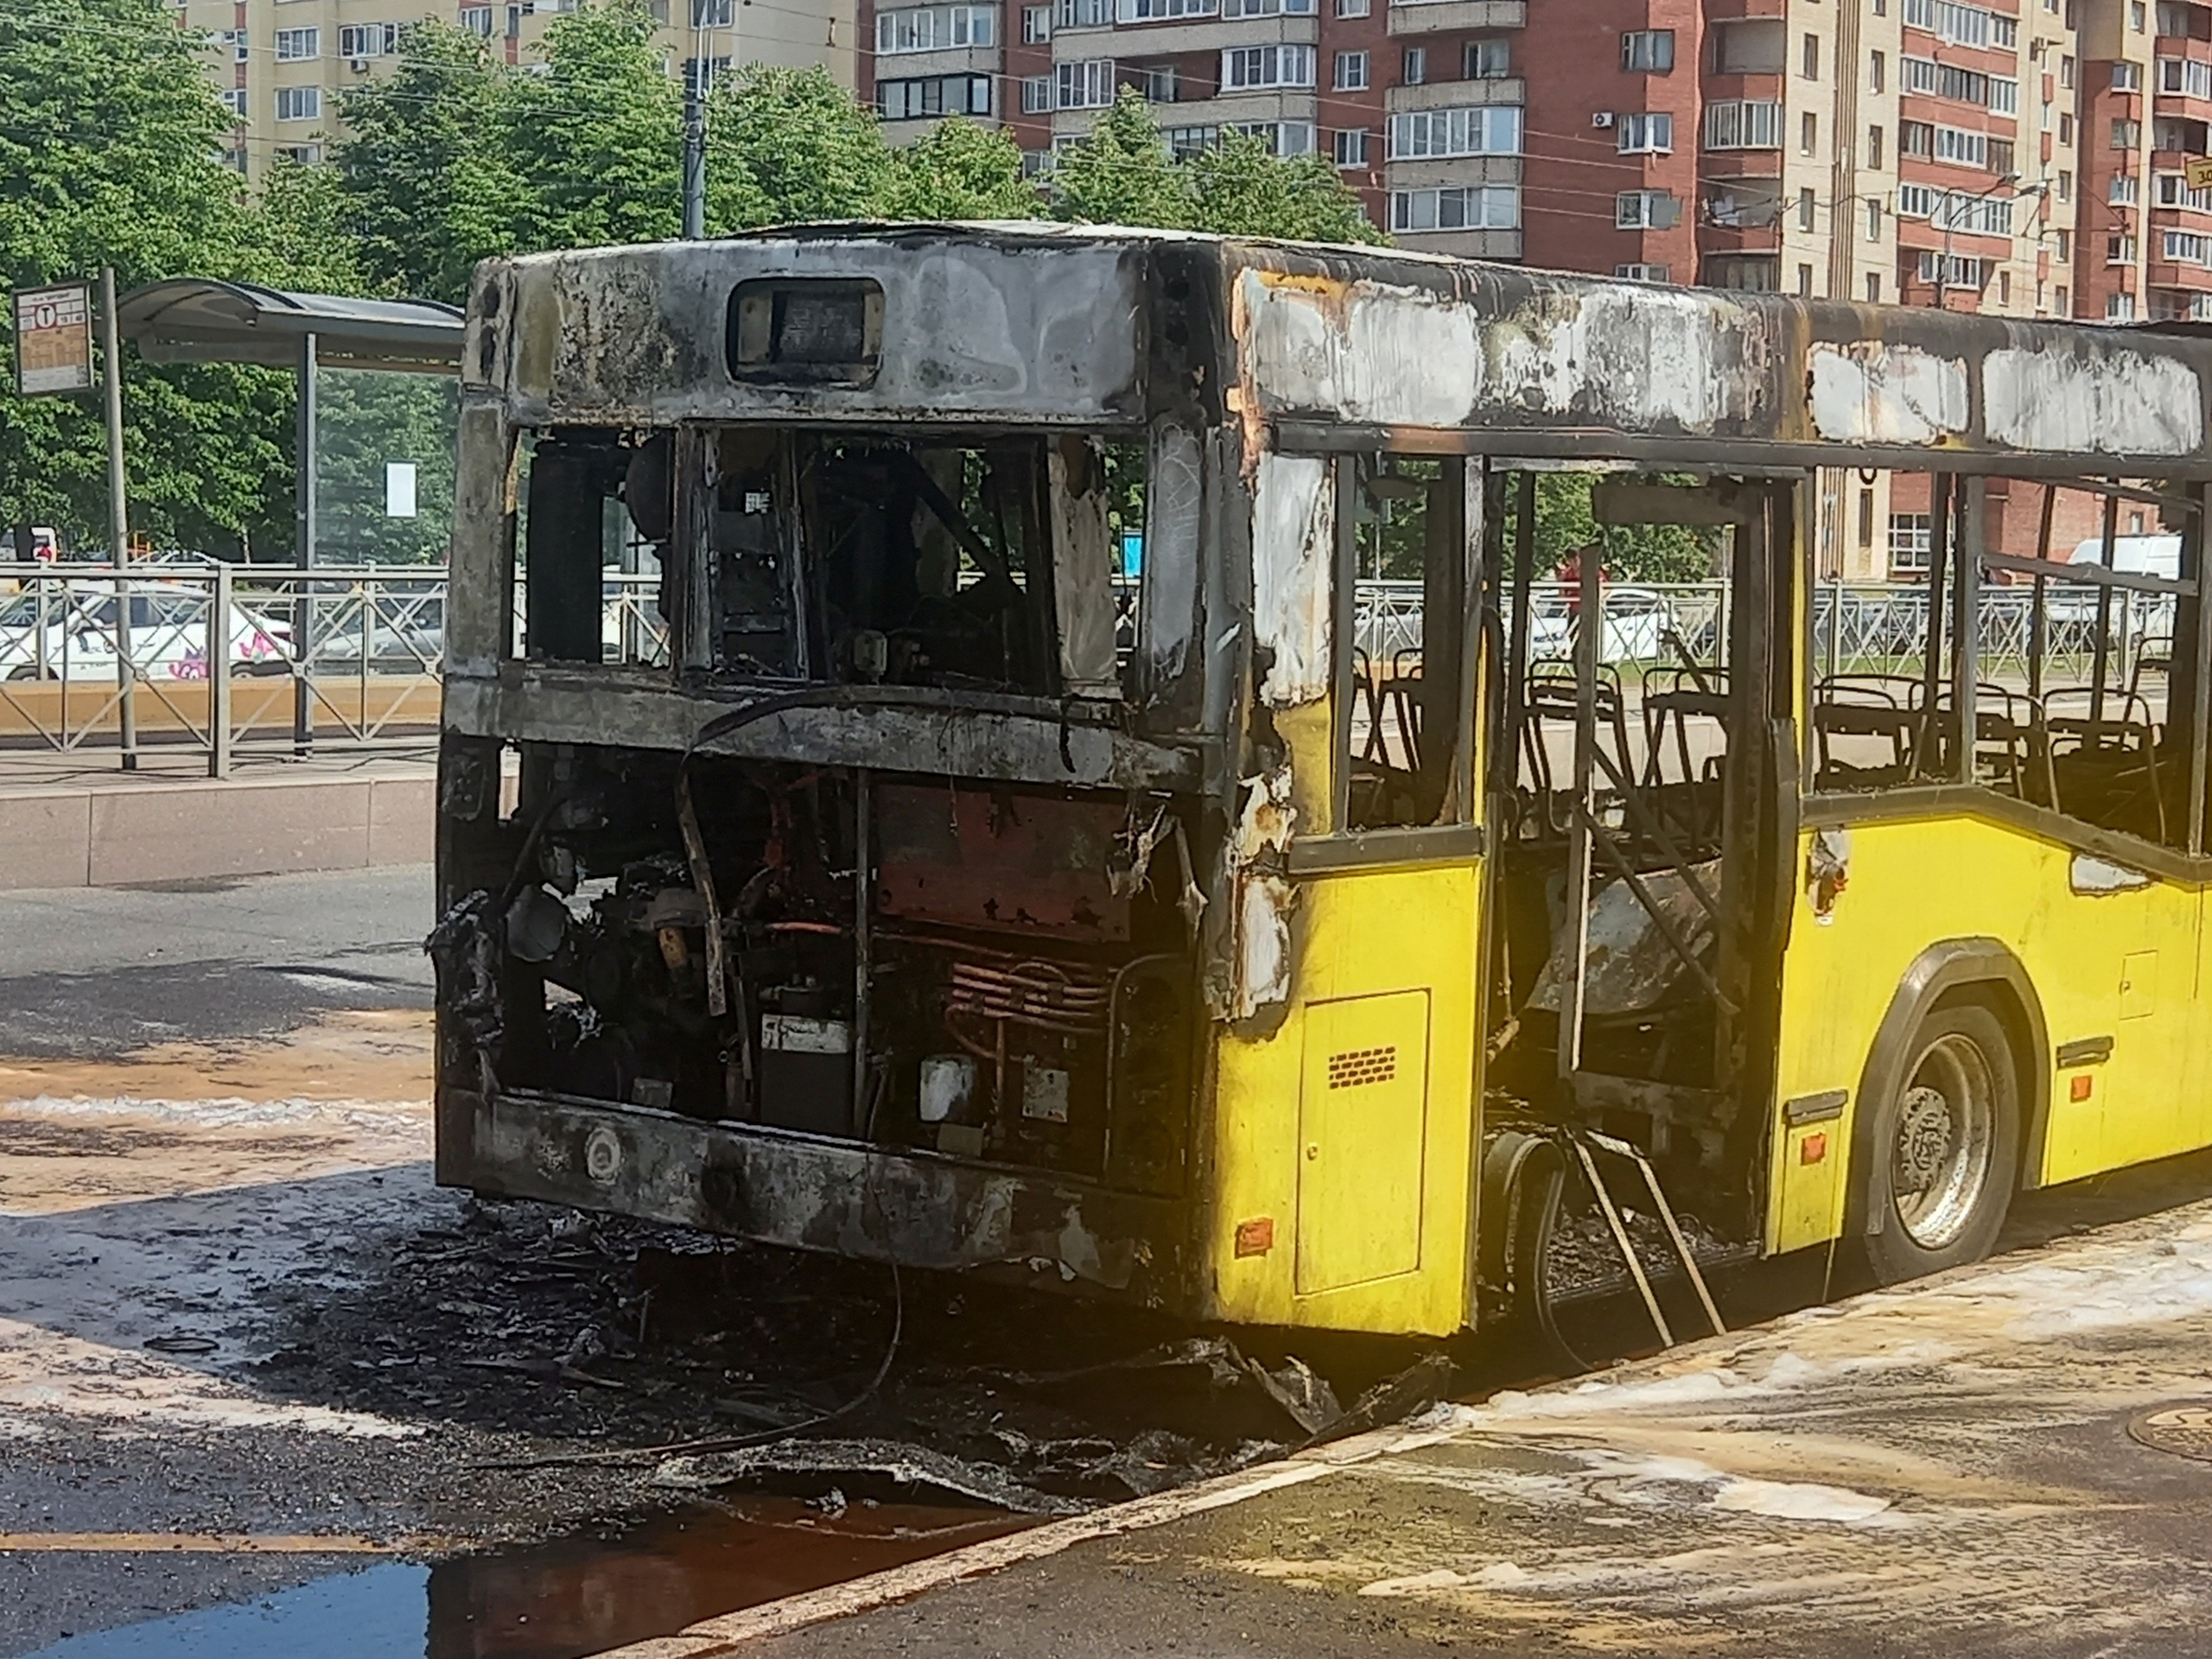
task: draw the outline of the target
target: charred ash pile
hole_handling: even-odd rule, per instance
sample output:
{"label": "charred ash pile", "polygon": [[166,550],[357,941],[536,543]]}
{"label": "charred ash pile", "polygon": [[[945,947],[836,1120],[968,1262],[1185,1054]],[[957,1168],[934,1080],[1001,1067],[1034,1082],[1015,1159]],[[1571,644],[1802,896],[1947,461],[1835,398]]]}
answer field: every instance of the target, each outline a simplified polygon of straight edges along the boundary
{"label": "charred ash pile", "polygon": [[1299,1357],[1241,1348],[1137,1312],[753,1246],[621,1218],[594,1217],[528,1203],[471,1202],[461,1227],[416,1231],[362,1268],[359,1291],[301,1300],[275,1333],[257,1380],[280,1393],[460,1433],[462,1455],[487,1466],[601,1490],[616,1506],[754,1490],[816,1498],[926,1495],[1047,1516],[1154,1492],[1402,1417],[1450,1387],[1452,1363],[1395,1346],[1332,1367],[1351,1401]]}

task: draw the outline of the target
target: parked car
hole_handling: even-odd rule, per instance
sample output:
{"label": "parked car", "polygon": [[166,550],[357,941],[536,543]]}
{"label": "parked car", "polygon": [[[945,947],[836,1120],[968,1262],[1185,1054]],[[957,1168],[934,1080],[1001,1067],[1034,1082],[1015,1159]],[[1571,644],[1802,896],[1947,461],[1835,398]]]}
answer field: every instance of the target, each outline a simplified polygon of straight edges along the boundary
{"label": "parked car", "polygon": [[[54,678],[113,679],[118,672],[118,597],[107,583],[71,582],[61,588],[16,594],[0,602],[0,675],[10,680]],[[207,678],[207,590],[182,584],[133,583],[130,610],[131,658],[143,676],[186,681]],[[234,672],[283,672],[289,654],[289,625],[251,613],[233,603],[228,628]]]}
{"label": "parked car", "polygon": [[[1602,591],[1605,626],[1601,645],[1602,659],[1609,663],[1654,663],[1669,658],[1664,636],[1673,623],[1664,596],[1649,588],[1608,584]],[[1530,660],[1571,658],[1573,653],[1577,619],[1564,594],[1553,590],[1538,593],[1532,612],[1529,647]]]}

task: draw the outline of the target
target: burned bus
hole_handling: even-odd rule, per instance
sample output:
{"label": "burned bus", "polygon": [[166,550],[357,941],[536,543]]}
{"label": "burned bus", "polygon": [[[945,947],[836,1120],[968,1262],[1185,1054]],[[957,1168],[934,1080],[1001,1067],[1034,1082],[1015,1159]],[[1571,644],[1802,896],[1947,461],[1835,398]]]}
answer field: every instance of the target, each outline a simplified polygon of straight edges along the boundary
{"label": "burned bus", "polygon": [[[2199,571],[2208,343],[2183,331],[2114,330],[1616,283],[1405,253],[1027,224],[826,227],[487,262],[468,309],[438,810],[437,1178],[449,1185],[671,1222],[809,1251],[1071,1288],[1229,1322],[1440,1334],[1544,1299],[1546,1243],[1564,1215],[1663,1214],[1681,1255],[1770,1255],[1843,1243],[1877,1280],[1904,1278],[1986,1252],[2014,1192],[2212,1141],[2200,980],[2207,709]],[[1601,523],[1698,525],[1729,594],[1719,618],[1636,665],[1613,660],[1594,556],[1564,613],[1535,604],[1539,484],[1580,471]],[[1919,630],[1875,673],[1823,662],[1815,620],[1819,480],[1920,476],[1936,543]],[[1984,595],[2013,577],[2054,594],[2164,594],[2175,621],[2157,686],[2120,688],[2107,660],[1985,671]],[[2177,576],[2007,553],[2037,498],[2065,487],[2145,504],[2184,544]],[[1418,645],[1386,654],[1361,632],[1357,577],[1383,523],[1417,574]]]}

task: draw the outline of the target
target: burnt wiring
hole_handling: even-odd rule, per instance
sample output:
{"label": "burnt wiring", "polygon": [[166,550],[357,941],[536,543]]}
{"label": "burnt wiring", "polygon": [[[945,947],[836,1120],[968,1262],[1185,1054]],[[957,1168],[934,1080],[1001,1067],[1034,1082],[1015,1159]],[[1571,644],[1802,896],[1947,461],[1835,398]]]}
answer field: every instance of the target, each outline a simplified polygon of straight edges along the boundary
{"label": "burnt wiring", "polygon": [[533,1459],[480,1463],[469,1465],[474,1469],[514,1471],[617,1463],[632,1459],[726,1452],[773,1444],[810,1434],[852,1416],[878,1395],[901,1348],[905,1312],[902,1280],[897,1263],[890,1264],[894,1306],[893,1325],[882,1358],[867,1385],[839,1407],[795,1423],[738,1435],[699,1438],[648,1446],[553,1455]]}

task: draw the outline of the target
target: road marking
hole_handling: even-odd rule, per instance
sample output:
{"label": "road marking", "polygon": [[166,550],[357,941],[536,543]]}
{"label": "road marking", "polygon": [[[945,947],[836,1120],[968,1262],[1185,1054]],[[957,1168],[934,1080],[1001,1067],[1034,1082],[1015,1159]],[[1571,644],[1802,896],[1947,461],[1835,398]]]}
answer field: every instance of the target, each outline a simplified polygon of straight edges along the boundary
{"label": "road marking", "polygon": [[1056,1522],[837,1585],[701,1621],[671,1637],[654,1637],[589,1656],[593,1659],[715,1659],[746,1644],[906,1599],[946,1586],[1061,1553],[1077,1544],[1141,1530],[1326,1476],[1351,1459],[1298,1458]]}
{"label": "road marking", "polygon": [[404,1548],[434,1548],[436,1541],[410,1541],[406,1543],[385,1543],[349,1535],[238,1535],[125,1532],[103,1533],[0,1533],[0,1553],[156,1553],[327,1554],[389,1554]]}

